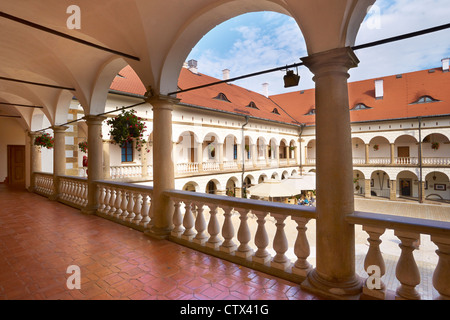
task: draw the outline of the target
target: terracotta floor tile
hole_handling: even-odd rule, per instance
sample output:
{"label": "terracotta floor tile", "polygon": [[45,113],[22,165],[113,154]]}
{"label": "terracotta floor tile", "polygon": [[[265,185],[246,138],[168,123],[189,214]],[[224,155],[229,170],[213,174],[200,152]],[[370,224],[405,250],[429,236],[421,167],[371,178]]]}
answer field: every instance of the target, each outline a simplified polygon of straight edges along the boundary
{"label": "terracotta floor tile", "polygon": [[[157,240],[147,237],[143,233],[99,217],[80,214],[79,210],[23,190],[11,189],[0,183],[0,299],[74,300],[145,299],[189,300],[300,299],[317,299],[314,295],[301,291],[299,285],[210,256],[165,240]],[[66,281],[70,275],[66,273],[68,265],[78,265],[81,271],[81,289],[68,290]]]}

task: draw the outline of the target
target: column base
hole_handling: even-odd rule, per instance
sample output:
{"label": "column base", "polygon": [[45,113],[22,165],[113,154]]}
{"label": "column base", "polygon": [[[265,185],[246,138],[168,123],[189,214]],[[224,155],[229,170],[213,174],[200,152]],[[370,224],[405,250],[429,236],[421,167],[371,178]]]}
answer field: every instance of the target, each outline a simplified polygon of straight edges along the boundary
{"label": "column base", "polygon": [[345,282],[332,282],[322,278],[318,273],[316,269],[313,269],[308,275],[305,281],[301,282],[301,288],[307,291],[323,296],[327,298],[339,300],[359,300],[362,292],[363,280],[356,275],[354,279],[351,279]]}
{"label": "column base", "polygon": [[144,231],[144,234],[152,238],[160,240],[164,240],[168,239],[171,234],[171,231],[173,231],[169,229],[165,229],[154,227],[156,226],[152,226],[151,228]]}
{"label": "column base", "polygon": [[85,207],[80,210],[81,212],[82,213],[88,215],[95,215],[97,212],[98,207]]}

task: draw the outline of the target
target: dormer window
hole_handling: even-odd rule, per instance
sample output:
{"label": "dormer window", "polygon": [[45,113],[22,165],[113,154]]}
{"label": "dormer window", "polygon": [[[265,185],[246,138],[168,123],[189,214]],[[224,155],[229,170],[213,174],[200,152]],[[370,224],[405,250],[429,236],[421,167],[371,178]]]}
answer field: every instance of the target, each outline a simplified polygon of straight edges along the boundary
{"label": "dormer window", "polygon": [[440,100],[435,99],[430,96],[423,96],[421,97],[416,101],[410,104],[421,104],[426,103],[437,102]]}
{"label": "dormer window", "polygon": [[274,108],[272,112],[274,114],[280,115],[280,114],[277,108]]}
{"label": "dormer window", "polygon": [[224,93],[219,93],[216,97],[212,98],[214,99],[228,102],[231,102],[226,96]]}
{"label": "dormer window", "polygon": [[369,107],[366,105],[362,103],[357,103],[355,107],[350,110],[364,110],[371,109],[373,108]]}
{"label": "dormer window", "polygon": [[309,112],[304,115],[315,115],[315,108],[312,108]]}
{"label": "dormer window", "polygon": [[256,109],[260,110],[259,109],[253,101],[252,101],[245,107]]}

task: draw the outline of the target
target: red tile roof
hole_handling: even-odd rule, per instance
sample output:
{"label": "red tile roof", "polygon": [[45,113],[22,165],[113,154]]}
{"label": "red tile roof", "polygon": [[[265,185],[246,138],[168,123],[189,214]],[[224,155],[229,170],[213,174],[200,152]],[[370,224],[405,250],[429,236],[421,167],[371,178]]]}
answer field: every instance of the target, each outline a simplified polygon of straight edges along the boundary
{"label": "red tile roof", "polygon": [[[352,122],[356,122],[408,118],[422,116],[430,116],[450,114],[450,72],[444,72],[439,68],[426,70],[402,74],[401,77],[396,75],[388,76],[380,78],[354,82],[349,83],[349,108],[353,109],[356,105],[362,103],[371,109],[362,110],[352,110],[350,114]],[[309,124],[313,124],[316,117],[309,115],[305,115],[311,108],[315,108],[314,89],[305,90],[303,94],[299,92],[290,93],[271,96],[271,99],[281,105],[297,120]],[[384,98],[377,100],[375,97],[375,80],[383,80],[384,92]],[[414,104],[419,98],[424,96],[429,96],[439,101],[430,103]]]}
{"label": "red tile roof", "polygon": [[[381,120],[450,114],[450,72],[444,72],[439,68],[426,70],[403,74],[399,77],[395,75],[379,78],[349,83],[349,105],[350,109],[361,103],[371,109],[355,110],[350,112],[352,122]],[[233,84],[222,83],[217,85],[178,94],[183,104],[230,112],[242,115],[283,122],[291,124],[296,123],[292,118],[301,123],[312,125],[315,121],[315,115],[305,115],[315,107],[315,90],[313,89],[276,95],[268,97]],[[132,68],[127,65],[116,77],[111,86],[112,90],[133,94],[144,95],[146,89]],[[185,89],[215,82],[220,80],[200,73],[196,74],[183,67],[179,79],[178,85],[180,89]],[[384,99],[375,100],[375,80],[384,80]],[[421,96],[429,96],[440,101],[430,103],[414,104]],[[222,92],[230,102],[214,99]],[[248,107],[252,101],[258,109]],[[279,114],[272,113],[275,108],[278,110]]]}

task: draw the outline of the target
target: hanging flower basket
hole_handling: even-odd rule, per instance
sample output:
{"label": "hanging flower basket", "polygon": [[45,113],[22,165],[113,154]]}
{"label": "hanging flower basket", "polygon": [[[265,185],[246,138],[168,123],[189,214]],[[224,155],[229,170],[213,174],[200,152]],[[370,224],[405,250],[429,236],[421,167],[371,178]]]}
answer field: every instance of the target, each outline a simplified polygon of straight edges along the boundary
{"label": "hanging flower basket", "polygon": [[80,142],[78,145],[79,149],[84,153],[87,153],[88,147],[87,141],[82,141],[84,142]]}
{"label": "hanging flower basket", "polygon": [[49,134],[48,133],[44,133],[41,135],[36,137],[34,143],[34,145],[41,147],[44,147],[48,149],[52,149],[54,145],[54,141],[53,137]]}
{"label": "hanging flower basket", "polygon": [[124,147],[127,142],[131,142],[136,139],[136,146],[135,146],[138,151],[141,151],[142,147],[146,144],[146,140],[142,137],[146,129],[144,122],[142,122],[140,118],[135,115],[136,111],[134,110],[122,110],[122,113],[114,118],[107,120],[107,124],[111,126],[110,133],[112,139],[112,143]]}
{"label": "hanging flower basket", "polygon": [[439,148],[439,143],[438,142],[434,142],[431,144],[431,148],[434,150],[438,150]]}
{"label": "hanging flower basket", "polygon": [[374,151],[378,151],[379,149],[379,145],[377,144],[376,143],[373,147]]}

